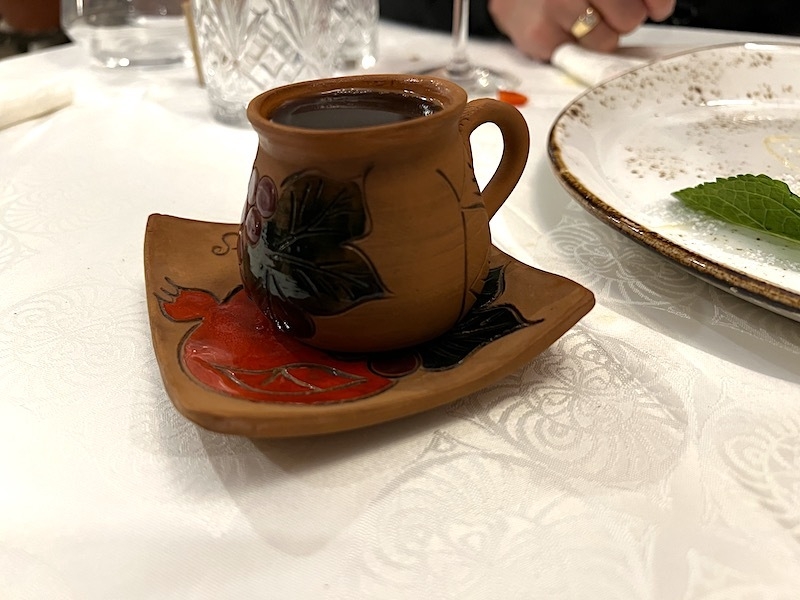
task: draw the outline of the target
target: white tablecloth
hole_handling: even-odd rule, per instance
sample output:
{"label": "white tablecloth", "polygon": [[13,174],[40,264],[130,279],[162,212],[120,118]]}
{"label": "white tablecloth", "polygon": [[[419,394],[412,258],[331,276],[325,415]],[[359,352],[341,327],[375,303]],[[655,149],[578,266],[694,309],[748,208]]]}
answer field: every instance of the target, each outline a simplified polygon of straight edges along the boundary
{"label": "white tablecloth", "polygon": [[[511,376],[446,408],[360,431],[304,440],[258,441],[207,432],[176,413],[163,388],[151,345],[143,284],[142,245],[146,218],[153,211],[208,221],[238,222],[255,149],[255,133],[214,123],[191,68],[142,74],[91,68],[78,48],[66,47],[0,62],[0,85],[12,79],[67,77],[75,87],[75,104],[49,116],[0,131],[0,595],[5,599],[199,599],[300,598],[795,599],[800,597],[800,326],[704,284],[596,221],[567,196],[550,170],[544,144],[552,120],[583,88],[552,67],[528,61],[506,43],[474,42],[472,56],[521,75],[533,145],[524,178],[491,224],[496,245],[524,262],[572,278],[594,291],[596,308],[542,355]],[[382,24],[380,70],[410,70],[448,54],[447,36]],[[646,27],[625,41],[625,45],[702,45],[764,36]],[[480,130],[475,139],[479,180],[491,173],[500,144],[494,132]]]}

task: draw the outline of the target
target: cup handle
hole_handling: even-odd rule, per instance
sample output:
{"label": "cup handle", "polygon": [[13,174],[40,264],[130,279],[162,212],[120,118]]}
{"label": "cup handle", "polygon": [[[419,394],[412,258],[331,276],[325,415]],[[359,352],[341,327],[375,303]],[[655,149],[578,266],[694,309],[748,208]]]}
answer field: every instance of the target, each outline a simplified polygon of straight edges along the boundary
{"label": "cup handle", "polygon": [[512,105],[493,99],[475,99],[466,105],[460,121],[460,131],[468,147],[471,147],[469,139],[472,132],[479,126],[488,122],[494,123],[501,131],[503,142],[503,152],[494,174],[481,192],[482,197],[489,219],[495,214],[510,194],[522,175],[528,157],[530,141],[527,124],[521,113]]}

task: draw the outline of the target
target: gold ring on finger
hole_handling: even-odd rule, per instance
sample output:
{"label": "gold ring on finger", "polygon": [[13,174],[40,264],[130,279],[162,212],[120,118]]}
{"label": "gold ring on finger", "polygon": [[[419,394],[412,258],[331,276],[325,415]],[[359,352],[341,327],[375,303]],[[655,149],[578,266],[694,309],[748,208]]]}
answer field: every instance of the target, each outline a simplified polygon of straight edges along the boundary
{"label": "gold ring on finger", "polygon": [[570,32],[575,39],[579,40],[589,33],[598,25],[600,18],[595,9],[591,7],[587,7],[583,14],[579,16],[570,28]]}

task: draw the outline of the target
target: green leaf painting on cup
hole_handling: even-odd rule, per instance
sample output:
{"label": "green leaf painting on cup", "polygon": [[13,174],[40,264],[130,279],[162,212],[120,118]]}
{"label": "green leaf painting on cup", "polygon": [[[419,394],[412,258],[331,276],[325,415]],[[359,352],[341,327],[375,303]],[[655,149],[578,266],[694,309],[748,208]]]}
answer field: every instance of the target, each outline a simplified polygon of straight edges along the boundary
{"label": "green leaf painting on cup", "polygon": [[338,181],[310,172],[301,172],[288,177],[278,189],[269,177],[260,177],[251,188],[249,204],[254,218],[245,218],[245,232],[249,246],[258,246],[266,250],[248,253],[252,271],[273,301],[283,304],[287,301],[311,315],[331,315],[340,313],[365,301],[383,296],[386,290],[368,257],[351,242],[367,235],[369,224],[361,186],[354,181]]}

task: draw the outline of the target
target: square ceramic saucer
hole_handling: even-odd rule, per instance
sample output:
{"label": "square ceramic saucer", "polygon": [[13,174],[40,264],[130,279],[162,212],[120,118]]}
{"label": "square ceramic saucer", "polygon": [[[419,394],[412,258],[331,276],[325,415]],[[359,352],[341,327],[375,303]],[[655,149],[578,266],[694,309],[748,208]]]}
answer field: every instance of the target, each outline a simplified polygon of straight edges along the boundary
{"label": "square ceramic saucer", "polygon": [[594,306],[594,294],[571,280],[524,265],[494,248],[484,289],[470,313],[449,332],[426,344],[402,351],[367,355],[336,355],[311,348],[278,331],[248,298],[241,287],[236,250],[238,225],[195,221],[155,214],[148,219],[144,251],[146,293],[153,345],[166,391],[178,411],[202,427],[219,432],[260,438],[316,435],[354,429],[411,415],[448,403],[488,385],[529,362],[578,322]]}

